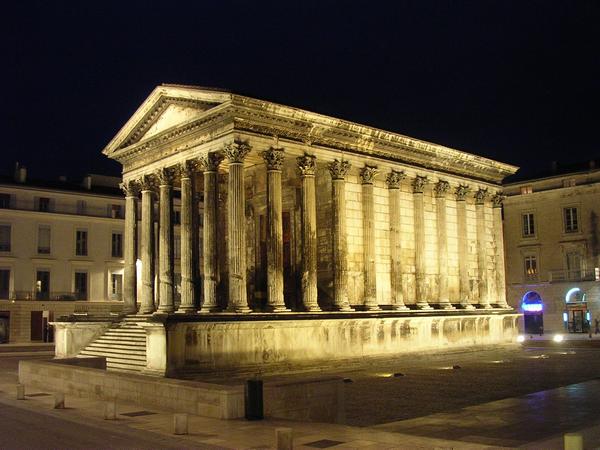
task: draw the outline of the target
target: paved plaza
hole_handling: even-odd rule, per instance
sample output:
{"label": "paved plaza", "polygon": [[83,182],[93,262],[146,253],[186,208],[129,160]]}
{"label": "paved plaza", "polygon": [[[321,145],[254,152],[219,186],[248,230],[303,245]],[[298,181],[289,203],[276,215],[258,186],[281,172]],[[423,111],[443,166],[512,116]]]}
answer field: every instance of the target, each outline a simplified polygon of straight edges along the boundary
{"label": "paved plaza", "polygon": [[[88,399],[67,398],[68,410],[60,411],[51,409],[52,395],[30,396],[26,401],[16,402],[13,395],[18,357],[0,357],[0,401],[12,408],[26,409],[34,421],[36,414],[52,416],[52,427],[42,428],[39,433],[45,433],[52,428],[58,430],[47,434],[45,440],[34,439],[36,432],[26,437],[30,448],[49,448],[39,444],[57,437],[65,447],[82,448],[89,445],[82,433],[90,436],[110,432],[98,448],[105,447],[110,441],[120,448],[212,448],[273,448],[275,427],[293,427],[296,448],[524,448],[562,449],[563,433],[578,431],[583,432],[587,449],[600,446],[600,418],[596,413],[600,398],[600,350],[582,342],[547,347],[503,348],[438,355],[424,355],[373,362],[341,371],[333,368],[323,371],[329,374],[335,373],[345,377],[347,425],[304,423],[280,420],[249,422],[242,420],[225,421],[190,416],[190,436],[178,437],[171,435],[172,414],[165,411],[152,411],[146,415],[134,415],[144,408],[131,404],[119,404],[119,418],[117,422],[102,421],[102,403]],[[11,410],[4,409],[7,420],[0,421],[0,432],[24,426],[27,422]],[[61,431],[75,430],[71,446],[68,436]],[[51,394],[38,390],[29,390],[30,394]],[[95,432],[85,427],[98,428]],[[294,377],[305,376],[299,372]]]}

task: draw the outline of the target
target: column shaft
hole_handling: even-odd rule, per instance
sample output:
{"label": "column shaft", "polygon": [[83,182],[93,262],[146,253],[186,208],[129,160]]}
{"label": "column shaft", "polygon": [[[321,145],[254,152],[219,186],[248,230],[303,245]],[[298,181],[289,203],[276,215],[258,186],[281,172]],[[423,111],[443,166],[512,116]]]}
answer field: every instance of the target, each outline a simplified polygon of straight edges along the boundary
{"label": "column shaft", "polygon": [[201,160],[204,170],[204,199],[203,222],[203,260],[204,300],[202,305],[201,312],[213,312],[219,309],[217,302],[217,285],[219,277],[218,270],[218,255],[217,250],[218,222],[217,218],[218,198],[218,166],[223,158],[217,154],[211,153],[205,159]]}
{"label": "column shaft", "polygon": [[416,192],[413,194],[414,204],[414,222],[415,244],[415,270],[416,286],[415,294],[417,307],[420,309],[431,309],[427,301],[426,270],[425,247],[424,216],[424,203],[423,192]]}
{"label": "column shaft", "polygon": [[446,193],[449,188],[449,184],[444,181],[439,181],[436,185],[436,218],[437,232],[438,254],[438,303],[442,309],[454,309],[449,300],[448,277],[448,242],[447,231],[446,208]]}
{"label": "column shaft", "polygon": [[137,256],[137,190],[130,181],[126,189],[125,206],[124,252],[123,300],[123,312],[126,314],[135,314],[137,311],[137,272],[136,268]]}
{"label": "column shaft", "polygon": [[342,311],[352,311],[348,299],[347,287],[348,283],[347,262],[346,218],[345,183],[345,176],[349,168],[349,162],[336,160],[328,166],[332,176],[332,228],[333,250],[333,285],[334,289],[333,293],[334,309]]}
{"label": "column shaft", "polygon": [[459,186],[457,190],[457,200],[456,204],[457,214],[457,231],[458,249],[459,271],[459,283],[460,301],[462,309],[471,309],[475,308],[470,303],[471,296],[469,275],[468,271],[469,263],[468,233],[467,226],[466,199],[464,198],[469,189],[465,186]]}
{"label": "column shaft", "polygon": [[489,296],[488,269],[487,268],[487,245],[488,237],[487,228],[485,222],[485,205],[483,201],[477,201],[476,206],[477,230],[478,265],[479,298],[480,307],[486,308],[491,308]]}
{"label": "column shaft", "polygon": [[181,301],[178,312],[185,313],[190,313],[196,311],[195,282],[193,256],[194,243],[193,234],[193,217],[194,199],[193,184],[192,180],[193,174],[191,167],[186,166],[182,166],[181,175],[181,211],[180,228],[181,258],[180,262],[181,272]]}
{"label": "column shaft", "polygon": [[367,166],[361,170],[362,188],[363,235],[364,280],[364,305],[367,310],[380,310],[377,301],[376,272],[376,254],[374,196],[374,192],[373,179],[376,173],[376,168]]}
{"label": "column shaft", "polygon": [[142,239],[141,247],[142,257],[142,278],[141,301],[141,307],[138,313],[145,314],[152,314],[155,310],[154,285],[154,215],[153,192],[149,186],[144,186],[142,189]]}
{"label": "column shaft", "polygon": [[173,265],[173,230],[172,217],[173,213],[172,204],[172,180],[166,178],[171,175],[166,175],[163,170],[160,175],[164,177],[160,180],[159,193],[160,197],[159,208],[159,277],[160,281],[159,290],[159,305],[158,310],[162,313],[170,313],[174,312]]}
{"label": "column shaft", "polygon": [[303,306],[308,311],[320,311],[317,294],[317,240],[316,217],[315,168],[314,157],[308,156],[298,158],[301,174],[302,185],[301,224],[302,246],[302,270],[301,283]]}
{"label": "column shaft", "polygon": [[501,204],[502,200],[501,196],[498,195],[494,197],[493,217],[495,252],[495,268],[496,290],[497,303],[500,307],[509,308],[506,298],[505,271],[503,235],[502,212]]}
{"label": "column shaft", "polygon": [[394,310],[408,310],[404,303],[403,280],[402,246],[401,231],[400,225],[401,221],[400,186],[400,182],[406,176],[400,172],[392,172],[385,178],[388,185],[389,199],[390,231],[390,249],[391,271],[390,275],[391,281],[392,306]]}
{"label": "column shaft", "polygon": [[228,258],[229,280],[229,299],[228,310],[240,313],[247,313],[251,311],[247,303],[246,272],[245,199],[244,170],[243,160],[250,149],[247,143],[235,142],[225,147],[225,152],[229,160],[228,199]]}

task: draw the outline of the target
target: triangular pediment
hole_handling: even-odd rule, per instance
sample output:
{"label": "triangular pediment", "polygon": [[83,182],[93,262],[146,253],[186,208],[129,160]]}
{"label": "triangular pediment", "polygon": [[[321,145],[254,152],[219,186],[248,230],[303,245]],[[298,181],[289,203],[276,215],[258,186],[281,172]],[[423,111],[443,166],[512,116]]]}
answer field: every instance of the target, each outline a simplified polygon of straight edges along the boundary
{"label": "triangular pediment", "polygon": [[156,88],[106,147],[102,152],[108,155],[156,135],[160,133],[201,116],[205,112],[231,99],[231,94],[224,91],[187,86],[180,86],[164,85]]}

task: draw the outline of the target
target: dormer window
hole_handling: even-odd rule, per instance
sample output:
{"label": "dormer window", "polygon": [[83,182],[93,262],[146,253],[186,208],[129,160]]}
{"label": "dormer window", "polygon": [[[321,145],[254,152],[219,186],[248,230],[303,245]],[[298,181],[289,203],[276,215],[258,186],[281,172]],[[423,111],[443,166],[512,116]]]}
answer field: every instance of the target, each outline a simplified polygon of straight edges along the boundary
{"label": "dormer window", "polygon": [[530,185],[526,185],[528,186],[522,186],[520,189],[521,194],[523,195],[528,194],[532,194],[533,192],[533,187]]}

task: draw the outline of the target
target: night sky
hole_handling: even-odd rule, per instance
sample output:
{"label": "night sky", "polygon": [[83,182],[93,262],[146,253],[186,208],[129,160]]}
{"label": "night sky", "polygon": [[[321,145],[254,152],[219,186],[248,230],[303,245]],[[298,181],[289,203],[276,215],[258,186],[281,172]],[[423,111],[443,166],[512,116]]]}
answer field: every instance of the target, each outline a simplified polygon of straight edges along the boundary
{"label": "night sky", "polygon": [[164,82],[228,88],[237,93],[294,106],[419,138],[520,166],[529,171],[549,167],[552,160],[571,162],[600,156],[597,134],[600,120],[600,1],[485,1],[395,1],[385,2],[301,1],[293,2],[163,1],[79,1],[21,1],[3,5],[0,38],[3,60],[0,128],[3,136],[1,173],[9,173],[17,160],[28,167],[33,177],[81,176],[86,172],[120,174],[120,166],[104,157],[100,152],[156,85]]}

